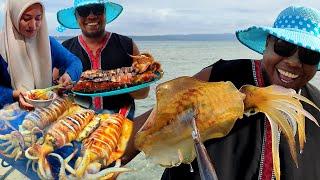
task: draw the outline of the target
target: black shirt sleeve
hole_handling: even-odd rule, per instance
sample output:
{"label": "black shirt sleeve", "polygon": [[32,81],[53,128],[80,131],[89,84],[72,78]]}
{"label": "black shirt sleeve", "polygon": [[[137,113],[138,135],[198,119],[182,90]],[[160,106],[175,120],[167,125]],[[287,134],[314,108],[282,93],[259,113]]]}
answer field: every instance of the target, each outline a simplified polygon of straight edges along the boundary
{"label": "black shirt sleeve", "polygon": [[249,59],[226,60],[224,60],[220,59],[220,60],[215,63],[211,65],[212,69],[209,79],[210,82],[227,81],[231,81],[238,89],[247,82],[254,82],[252,72],[252,61]]}

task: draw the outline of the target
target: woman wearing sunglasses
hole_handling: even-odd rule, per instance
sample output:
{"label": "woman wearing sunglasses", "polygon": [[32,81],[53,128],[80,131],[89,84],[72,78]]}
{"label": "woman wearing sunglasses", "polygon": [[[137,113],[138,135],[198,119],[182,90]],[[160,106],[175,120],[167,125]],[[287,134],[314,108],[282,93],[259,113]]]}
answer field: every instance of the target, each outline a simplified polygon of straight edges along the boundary
{"label": "woman wearing sunglasses", "polygon": [[[280,85],[288,88],[292,88],[315,103],[320,108],[320,92],[317,88],[308,83],[319,69],[320,51],[320,12],[315,9],[303,7],[288,7],[280,13],[272,27],[268,27],[254,26],[247,29],[236,32],[236,35],[239,41],[249,48],[263,55],[261,60],[248,59],[226,60],[220,60],[194,76],[198,79],[211,82],[220,81],[231,81],[238,88],[246,84],[258,86],[267,86],[273,84]],[[273,171],[271,132],[270,125],[263,114],[258,114],[238,120],[230,133],[224,138],[208,140],[205,144],[209,154],[213,160],[219,180],[245,180],[258,179],[269,180],[274,179]],[[319,179],[320,175],[320,158],[318,154],[320,147],[320,128],[310,121],[305,121],[307,139],[303,153],[298,154],[298,162],[299,168],[296,167],[290,155],[288,144],[285,141],[285,137],[279,135],[279,147],[281,167],[281,179],[302,179],[306,180]],[[166,169],[161,179],[200,179],[199,172],[196,159],[192,164],[194,172],[190,172],[190,166],[183,164],[177,167]],[[144,123],[150,112],[150,111],[135,119],[135,129],[138,130]],[[123,159],[126,161],[132,159],[136,153],[132,141],[126,155]],[[309,111],[320,123],[320,113],[315,111],[307,106],[303,107]]]}
{"label": "woman wearing sunglasses", "polygon": [[40,0],[8,0],[6,6],[6,11],[3,29],[0,35],[0,107],[1,108],[6,104],[12,103],[17,99],[22,107],[28,109],[32,109],[33,106],[25,102],[22,95],[24,91],[52,86],[52,67],[66,68],[67,72],[63,74],[59,80],[59,83],[67,84],[73,81],[77,81],[80,77],[82,70],[81,61],[75,56],[67,50],[53,38],[48,36],[44,7]]}

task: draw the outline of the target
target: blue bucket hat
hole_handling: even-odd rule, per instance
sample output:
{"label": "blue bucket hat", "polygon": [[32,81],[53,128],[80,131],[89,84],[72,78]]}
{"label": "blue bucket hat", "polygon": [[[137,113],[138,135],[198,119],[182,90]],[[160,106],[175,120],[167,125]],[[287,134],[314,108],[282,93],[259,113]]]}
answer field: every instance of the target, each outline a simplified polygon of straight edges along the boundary
{"label": "blue bucket hat", "polygon": [[58,11],[57,14],[57,19],[58,21],[63,27],[71,29],[78,29],[80,28],[76,19],[75,13],[75,9],[78,7],[87,5],[92,4],[104,4],[106,11],[106,16],[105,14],[106,19],[106,23],[109,23],[116,19],[121,13],[123,9],[124,8],[120,5],[106,0],[74,0],[74,5],[75,6],[64,9]]}
{"label": "blue bucket hat", "polygon": [[[253,26],[247,29],[237,31],[236,34],[237,39],[243,44],[249,48],[261,54],[262,54],[265,49],[266,44],[266,40],[269,34],[286,41],[301,47],[320,53],[320,11],[312,8],[291,6],[282,11],[278,16],[274,22],[273,27],[259,26]],[[320,63],[317,69],[320,70]]]}

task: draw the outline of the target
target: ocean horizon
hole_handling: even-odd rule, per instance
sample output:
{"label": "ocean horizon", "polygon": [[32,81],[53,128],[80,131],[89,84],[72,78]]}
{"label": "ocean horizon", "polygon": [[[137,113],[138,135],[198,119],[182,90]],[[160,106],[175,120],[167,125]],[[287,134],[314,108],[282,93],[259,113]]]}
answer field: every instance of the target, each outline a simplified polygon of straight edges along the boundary
{"label": "ocean horizon", "polygon": [[[158,35],[127,35],[127,36],[132,38],[135,41],[231,41],[236,40],[236,38],[235,34],[227,33],[224,33],[220,34],[178,34]],[[54,36],[58,41],[62,41],[73,37],[75,36]]]}

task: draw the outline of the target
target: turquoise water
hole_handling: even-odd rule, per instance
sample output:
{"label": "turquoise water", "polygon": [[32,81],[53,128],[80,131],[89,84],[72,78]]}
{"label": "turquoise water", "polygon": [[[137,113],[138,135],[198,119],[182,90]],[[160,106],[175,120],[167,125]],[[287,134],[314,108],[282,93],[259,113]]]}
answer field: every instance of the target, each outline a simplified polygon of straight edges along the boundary
{"label": "turquoise water", "polygon": [[254,58],[258,58],[261,56],[259,54],[251,52],[236,41],[138,41],[135,43],[139,46],[140,52],[148,52],[152,54],[156,60],[160,62],[165,73],[162,80],[161,80],[156,84],[151,87],[151,91],[149,97],[146,99],[137,101],[137,109],[136,114],[138,115],[150,108],[155,102],[155,95],[154,90],[157,84],[181,76],[191,76],[197,73],[203,68],[212,64],[222,58],[225,59],[232,59],[248,57]]}

